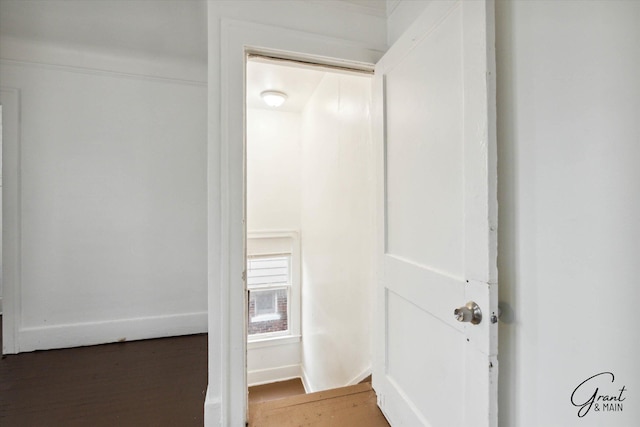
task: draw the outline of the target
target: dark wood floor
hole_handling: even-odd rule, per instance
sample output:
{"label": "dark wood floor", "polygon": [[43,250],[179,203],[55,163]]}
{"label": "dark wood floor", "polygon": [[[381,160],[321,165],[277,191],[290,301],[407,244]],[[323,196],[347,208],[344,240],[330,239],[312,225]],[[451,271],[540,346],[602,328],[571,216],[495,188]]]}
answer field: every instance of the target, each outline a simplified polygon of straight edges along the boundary
{"label": "dark wood floor", "polygon": [[204,401],[207,383],[207,335],[188,336],[112,344],[59,350],[43,351],[5,356],[0,361],[0,427],[90,426],[159,426],[202,426]]}
{"label": "dark wood floor", "polygon": [[[84,426],[187,427],[204,425],[203,408],[207,383],[207,335],[187,336],[58,350],[42,351],[5,356],[0,361],[0,427],[67,427]],[[316,426],[321,427],[389,427],[376,404],[376,396],[369,383],[323,392],[306,394],[299,380],[283,384],[262,386],[250,392],[250,427]],[[2,323],[0,315],[0,341]]]}

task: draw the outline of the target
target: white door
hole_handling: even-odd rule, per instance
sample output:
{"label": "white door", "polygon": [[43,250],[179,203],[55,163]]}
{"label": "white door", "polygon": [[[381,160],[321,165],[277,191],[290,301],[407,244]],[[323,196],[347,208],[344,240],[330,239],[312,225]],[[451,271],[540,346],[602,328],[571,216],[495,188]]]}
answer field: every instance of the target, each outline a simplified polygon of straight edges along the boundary
{"label": "white door", "polygon": [[[374,107],[375,123],[385,123],[377,129],[380,175],[378,197],[379,270],[377,292],[373,381],[381,407],[392,426],[485,427],[497,425],[497,309],[496,228],[497,216],[496,183],[494,18],[491,1],[433,1],[424,13],[376,66]],[[454,317],[454,310],[471,302],[477,303],[482,316],[481,321],[474,325],[471,310],[463,309]]]}

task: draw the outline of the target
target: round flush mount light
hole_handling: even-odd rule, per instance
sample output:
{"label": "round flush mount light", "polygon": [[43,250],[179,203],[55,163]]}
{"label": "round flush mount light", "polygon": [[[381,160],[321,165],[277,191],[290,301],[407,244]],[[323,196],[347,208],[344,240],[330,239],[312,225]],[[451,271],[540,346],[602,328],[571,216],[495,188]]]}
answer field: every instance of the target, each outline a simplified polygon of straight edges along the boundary
{"label": "round flush mount light", "polygon": [[266,104],[271,107],[278,107],[282,105],[288,97],[284,92],[268,90],[261,93],[261,97]]}

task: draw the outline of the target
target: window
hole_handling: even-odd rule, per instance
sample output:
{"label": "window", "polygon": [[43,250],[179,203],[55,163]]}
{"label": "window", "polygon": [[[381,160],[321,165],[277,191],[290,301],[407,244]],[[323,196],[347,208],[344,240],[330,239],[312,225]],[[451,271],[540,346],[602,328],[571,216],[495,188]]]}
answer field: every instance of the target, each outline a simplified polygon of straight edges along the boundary
{"label": "window", "polygon": [[289,305],[288,303],[291,285],[290,260],[291,255],[281,255],[279,256],[267,256],[249,257],[247,264],[247,284],[249,292],[249,305],[248,334],[250,335],[288,331]]}
{"label": "window", "polygon": [[248,339],[254,346],[257,342],[286,339],[299,339],[300,331],[300,270],[299,241],[297,232],[249,232],[247,238],[247,267],[246,274],[248,297],[247,330]]}

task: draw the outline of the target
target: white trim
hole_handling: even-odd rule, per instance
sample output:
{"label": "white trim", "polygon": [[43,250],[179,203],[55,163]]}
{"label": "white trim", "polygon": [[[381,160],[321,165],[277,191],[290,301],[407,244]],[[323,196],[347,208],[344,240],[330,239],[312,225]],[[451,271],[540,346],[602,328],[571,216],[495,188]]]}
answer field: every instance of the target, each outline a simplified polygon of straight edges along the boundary
{"label": "white trim", "polygon": [[289,365],[280,367],[264,369],[260,370],[248,371],[247,378],[248,386],[253,386],[288,380],[301,377],[301,365]]}
{"label": "white trim", "polygon": [[204,413],[205,425],[210,426],[221,427],[220,421],[222,418],[222,402],[220,397],[216,397],[211,391],[211,387],[207,387],[207,389],[204,406]]}
{"label": "white trim", "polygon": [[372,374],[371,366],[368,366],[364,371],[357,375],[348,382],[347,385],[348,386],[359,384],[361,382],[366,378]]}
{"label": "white trim", "polygon": [[[363,371],[354,377],[344,385],[344,387],[358,384],[370,375],[372,374],[371,365]],[[311,393],[321,391],[313,387],[310,381],[307,373],[303,366],[301,366],[301,375],[300,377],[304,386],[306,393]]]}
{"label": "white trim", "polygon": [[306,393],[311,393],[315,391],[312,387],[307,373],[303,366],[301,366],[301,379]]}
{"label": "white trim", "polygon": [[208,82],[201,80],[193,80],[170,77],[156,76],[150,74],[138,73],[132,73],[96,68],[67,65],[61,65],[38,62],[6,59],[0,59],[0,65],[38,68],[47,70],[62,71],[87,75],[123,78],[137,80],[152,81],[161,83],[178,84],[192,86],[206,87]]}
{"label": "white trim", "polygon": [[76,48],[66,47],[11,37],[3,36],[0,45],[1,56],[2,61],[28,64],[33,66],[80,70],[131,77],[141,77],[177,81],[187,84],[206,84],[207,66],[205,62],[201,63],[197,61],[177,58],[136,55],[124,51],[116,52],[100,52],[94,49],[81,49],[81,55]]}
{"label": "white trim", "polygon": [[299,232],[295,230],[247,230],[247,237],[253,239],[263,239],[284,238],[299,239]]}
{"label": "white trim", "polygon": [[[279,320],[283,317],[282,316],[276,312],[270,312],[271,313],[261,314],[257,315],[251,318],[251,322],[257,322],[268,321]],[[277,296],[274,296],[274,311],[277,309]],[[285,289],[287,288],[283,288],[281,289]],[[278,290],[280,289],[276,289],[274,290]]]}
{"label": "white trim", "polygon": [[301,335],[283,335],[285,336],[268,337],[251,341],[248,342],[247,347],[248,350],[284,345],[293,344],[301,342]]}
{"label": "white trim", "polygon": [[20,352],[28,351],[75,347],[107,343],[196,334],[207,332],[207,312],[191,313],[107,321],[57,325],[45,327],[23,328],[19,329],[20,339]]}
{"label": "white trim", "polygon": [[[342,39],[329,36],[282,28],[264,24],[249,22],[228,18],[223,18],[221,23],[223,36],[226,34],[231,35],[230,31],[244,32],[245,43],[236,47],[242,47],[245,53],[251,53],[314,63],[321,65],[331,65],[355,70],[370,71],[374,70],[376,63],[387,49],[387,45],[370,46],[358,41]],[[268,46],[268,41],[276,32],[293,40],[276,42]],[[256,33],[262,33],[267,39],[253,38]],[[244,34],[232,34],[241,38]]]}

